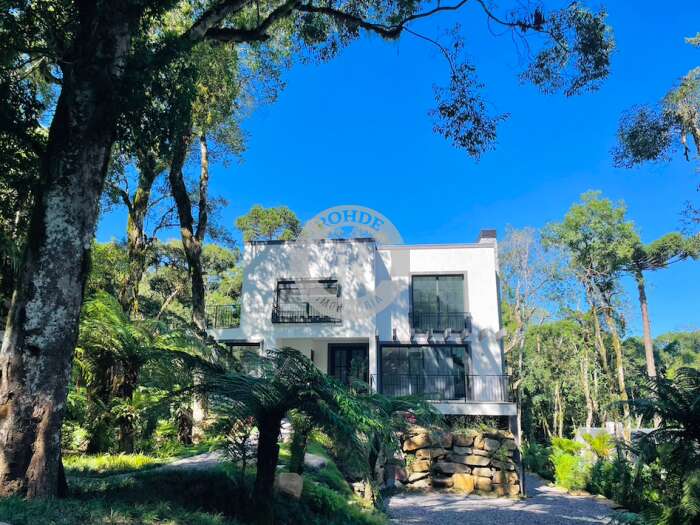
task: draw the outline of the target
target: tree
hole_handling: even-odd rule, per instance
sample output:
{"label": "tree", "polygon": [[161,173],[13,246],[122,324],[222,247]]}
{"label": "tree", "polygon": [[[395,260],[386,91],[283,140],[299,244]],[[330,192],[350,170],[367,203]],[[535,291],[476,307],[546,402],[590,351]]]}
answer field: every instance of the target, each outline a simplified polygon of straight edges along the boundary
{"label": "tree", "polygon": [[244,241],[269,240],[293,240],[297,238],[301,232],[301,225],[299,220],[294,212],[285,206],[266,208],[260,205],[254,205],[247,214],[240,217],[236,220],[236,226],[243,235]]}
{"label": "tree", "polygon": [[[154,76],[203,41],[231,42],[239,44],[269,45],[280,28],[292,27],[302,50],[317,49],[328,57],[343,44],[357,38],[362,30],[390,39],[398,38],[412,21],[466,4],[426,8],[413,2],[361,2],[346,0],[334,6],[296,0],[260,4],[243,0],[190,1],[191,15],[185,31],[157,31],[164,16],[177,5],[173,0],[77,2],[73,1],[36,3],[14,0],[0,21],[0,67],[13,72],[28,68],[43,72],[60,92],[51,113],[48,139],[39,149],[40,169],[23,257],[10,308],[0,359],[0,441],[5,445],[0,453],[0,495],[50,496],[56,494],[60,470],[59,437],[93,234],[95,229],[99,204],[121,116],[141,112],[144,88]],[[478,5],[488,19],[519,34],[534,33],[544,36],[543,50],[536,55],[527,77],[543,89],[562,88],[568,95],[597,87],[607,75],[613,43],[603,12],[593,13],[575,4],[554,13],[521,10],[501,18],[481,0]],[[470,68],[453,68],[450,87],[438,105],[449,108],[443,116],[456,123],[447,136],[464,135],[487,120],[460,85],[474,71]],[[25,118],[34,127],[40,127],[37,118],[30,115]],[[180,89],[191,89],[189,82]]]}
{"label": "tree", "polygon": [[[684,158],[689,161],[692,155],[691,148],[694,144],[695,156],[700,156],[700,68],[694,68],[683,77],[678,85],[669,91],[657,106],[640,106],[629,111],[622,117],[618,130],[618,143],[613,152],[614,165],[629,168],[648,161],[668,160],[678,145],[682,146]],[[697,36],[693,38],[686,38],[686,43],[700,48],[700,41]]]}
{"label": "tree", "polygon": [[499,246],[499,259],[501,282],[503,286],[503,294],[508,306],[505,317],[508,330],[504,346],[504,353],[511,358],[512,365],[516,367],[517,375],[514,385],[518,400],[517,429],[520,437],[522,425],[522,387],[524,368],[523,363],[526,332],[542,307],[550,288],[561,278],[556,261],[547,258],[540,242],[538,234],[533,228],[515,229],[508,227],[503,241]]}
{"label": "tree", "polygon": [[671,263],[689,258],[697,259],[700,255],[700,236],[685,238],[680,233],[670,233],[649,244],[636,243],[630,255],[626,268],[634,277],[637,286],[643,326],[643,336],[645,352],[647,373],[650,378],[656,377],[657,372],[654,357],[654,351],[646,292],[644,272],[657,270],[665,268]]}
{"label": "tree", "polygon": [[[686,161],[696,160],[700,158],[700,68],[694,68],[682,77],[679,83],[666,94],[660,102],[654,105],[640,105],[629,110],[621,117],[617,134],[617,144],[612,152],[614,165],[618,167],[631,168],[647,162],[670,160],[680,147]],[[684,212],[687,221],[691,223],[700,223],[700,211],[689,201]],[[700,36],[686,38],[686,43],[700,48]]]}
{"label": "tree", "polygon": [[[622,345],[619,320],[616,316],[614,298],[618,291],[619,277],[639,240],[632,223],[625,219],[626,210],[623,203],[613,204],[610,200],[601,198],[600,192],[589,192],[582,195],[581,202],[572,206],[562,222],[548,225],[543,235],[544,244],[559,247],[569,254],[571,268],[583,287],[586,298],[590,306],[595,329],[595,338],[603,365],[607,368],[607,355],[597,316],[602,315],[609,333],[615,357],[615,369],[616,383],[619,397],[623,402],[627,400]],[[623,406],[626,421],[629,422],[629,409],[626,402]]]}

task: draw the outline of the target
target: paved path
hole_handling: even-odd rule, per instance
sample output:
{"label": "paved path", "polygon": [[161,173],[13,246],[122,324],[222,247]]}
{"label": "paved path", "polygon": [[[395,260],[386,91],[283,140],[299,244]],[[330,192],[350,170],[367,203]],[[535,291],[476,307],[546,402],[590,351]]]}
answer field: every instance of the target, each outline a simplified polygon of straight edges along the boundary
{"label": "paved path", "polygon": [[529,497],[522,500],[473,496],[468,497],[446,492],[403,492],[391,497],[388,507],[392,523],[404,525],[455,525],[459,524],[480,525],[568,525],[607,524],[611,513],[610,503],[592,496],[574,497],[547,486],[540,478],[528,474],[526,487]]}

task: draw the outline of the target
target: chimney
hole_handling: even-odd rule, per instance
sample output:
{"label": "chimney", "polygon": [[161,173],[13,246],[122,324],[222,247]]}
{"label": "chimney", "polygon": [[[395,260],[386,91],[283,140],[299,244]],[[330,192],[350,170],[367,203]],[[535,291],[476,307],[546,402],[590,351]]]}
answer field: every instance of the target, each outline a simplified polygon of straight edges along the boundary
{"label": "chimney", "polygon": [[496,243],[497,233],[495,229],[482,229],[479,234],[478,243]]}

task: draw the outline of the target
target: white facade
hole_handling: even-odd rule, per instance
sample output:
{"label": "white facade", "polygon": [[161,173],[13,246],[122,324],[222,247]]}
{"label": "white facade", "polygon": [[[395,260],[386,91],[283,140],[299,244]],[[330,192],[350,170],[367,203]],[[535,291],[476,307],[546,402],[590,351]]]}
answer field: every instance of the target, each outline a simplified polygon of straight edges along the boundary
{"label": "white facade", "polygon": [[[508,402],[500,332],[497,248],[495,234],[482,231],[478,243],[447,245],[410,245],[380,246],[370,239],[315,241],[311,243],[279,242],[256,242],[246,244],[243,261],[245,266],[241,301],[240,326],[233,328],[214,324],[209,331],[217,340],[233,344],[256,344],[265,349],[288,347],[295,348],[311,359],[324,372],[338,374],[341,361],[348,352],[366,348],[367,366],[365,373],[372,387],[400,393],[420,394],[435,401],[440,412],[454,414],[515,415],[515,404]],[[335,322],[307,322],[295,318],[295,322],[282,322],[273,315],[273,308],[279,308],[278,283],[299,282],[308,280],[337,283],[340,308]],[[449,318],[436,313],[421,314],[419,305],[413,303],[416,278],[430,287],[433,280],[441,277],[452,282],[451,301],[464,302],[463,306],[452,304]],[[383,309],[368,308],[369,298],[390,298]],[[429,319],[435,329],[425,329],[424,318]],[[435,395],[442,384],[446,390]],[[447,318],[450,328],[443,329]]]}

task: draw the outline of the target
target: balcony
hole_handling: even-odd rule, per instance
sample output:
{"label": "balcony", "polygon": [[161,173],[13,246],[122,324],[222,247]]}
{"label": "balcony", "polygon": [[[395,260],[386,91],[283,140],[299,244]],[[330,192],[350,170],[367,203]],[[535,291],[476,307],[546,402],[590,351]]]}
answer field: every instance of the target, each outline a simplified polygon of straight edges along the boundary
{"label": "balcony", "polygon": [[275,323],[301,324],[306,323],[326,323],[339,324],[343,322],[340,316],[340,304],[336,305],[333,309],[338,311],[338,316],[332,316],[320,311],[314,305],[308,303],[287,304],[283,307],[274,304],[272,312],[272,322]]}
{"label": "balcony", "polygon": [[240,322],[240,305],[236,304],[229,304],[227,305],[211,305],[206,308],[206,319],[207,327],[216,329],[233,328],[238,327]]}
{"label": "balcony", "polygon": [[471,315],[467,312],[448,312],[444,313],[438,312],[423,312],[414,310],[409,313],[412,329],[419,333],[428,333],[432,331],[441,332],[448,330],[454,333],[458,333],[464,330],[471,332]]}
{"label": "balcony", "polygon": [[429,374],[404,374],[386,373],[372,377],[372,384],[378,386],[379,392],[390,397],[417,396],[429,401],[450,402],[468,402],[473,401],[484,402],[507,403],[512,402],[508,375],[474,375],[452,374],[437,375]]}

